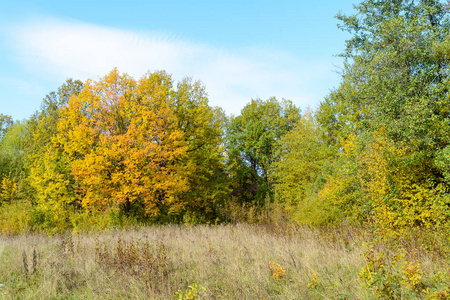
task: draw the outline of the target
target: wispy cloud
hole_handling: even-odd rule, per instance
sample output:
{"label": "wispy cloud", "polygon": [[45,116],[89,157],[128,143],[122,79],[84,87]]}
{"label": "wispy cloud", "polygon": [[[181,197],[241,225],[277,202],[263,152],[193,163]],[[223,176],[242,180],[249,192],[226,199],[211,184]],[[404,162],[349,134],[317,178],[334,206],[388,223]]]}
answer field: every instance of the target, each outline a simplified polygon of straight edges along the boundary
{"label": "wispy cloud", "polygon": [[204,83],[210,97],[210,104],[222,107],[229,113],[237,114],[243,106],[253,98],[259,97],[265,99],[274,96],[293,100],[299,106],[316,105],[325,95],[336,77],[332,72],[331,62],[305,61],[291,54],[272,48],[256,46],[242,49],[225,49],[206,44],[194,42],[164,34],[151,32],[135,32],[72,21],[53,19],[36,19],[10,29],[10,34],[18,58],[23,65],[42,76],[64,80],[69,77],[80,79],[97,78],[106,74],[114,67],[137,78],[141,77],[146,71],[165,70],[172,74],[176,80],[189,76]]}

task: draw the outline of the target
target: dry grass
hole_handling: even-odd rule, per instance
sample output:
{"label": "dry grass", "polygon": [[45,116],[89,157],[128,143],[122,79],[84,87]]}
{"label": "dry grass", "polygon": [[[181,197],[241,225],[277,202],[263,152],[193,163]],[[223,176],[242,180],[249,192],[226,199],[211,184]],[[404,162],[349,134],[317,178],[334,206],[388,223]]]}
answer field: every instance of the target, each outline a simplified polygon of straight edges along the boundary
{"label": "dry grass", "polygon": [[[169,226],[140,228],[133,230],[48,237],[40,235],[28,235],[0,238],[0,299],[194,299],[197,294],[197,299],[370,299],[374,296],[358,279],[359,272],[365,266],[364,253],[370,238],[366,232],[352,228],[341,228],[330,230],[318,230],[307,228],[284,230],[266,226],[230,225],[226,226]],[[428,269],[438,272],[436,263],[431,256],[423,255],[422,259]]]}

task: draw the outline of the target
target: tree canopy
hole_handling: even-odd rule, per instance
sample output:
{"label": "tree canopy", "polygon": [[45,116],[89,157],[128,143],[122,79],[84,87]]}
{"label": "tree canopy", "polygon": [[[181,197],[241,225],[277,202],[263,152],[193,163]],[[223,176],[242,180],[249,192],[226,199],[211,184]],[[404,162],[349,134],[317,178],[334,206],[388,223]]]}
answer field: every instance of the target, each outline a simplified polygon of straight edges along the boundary
{"label": "tree canopy", "polygon": [[[243,107],[239,115],[229,116],[220,108],[210,106],[205,86],[188,78],[176,83],[165,71],[149,72],[137,80],[115,69],[98,80],[81,81],[69,79],[56,91],[46,95],[39,111],[26,121],[14,123],[11,117],[0,114],[0,224],[10,231],[26,228],[51,232],[91,225],[102,227],[114,226],[129,222],[152,223],[209,223],[236,220],[232,215],[254,211],[266,213],[275,205],[282,210],[288,220],[300,224],[318,225],[370,223],[392,232],[412,226],[427,227],[450,225],[450,97],[449,93],[450,23],[448,6],[433,0],[361,0],[352,15],[338,14],[339,26],[351,35],[341,56],[344,62],[340,84],[323,100],[317,110],[304,113],[289,100],[274,98],[252,100]],[[26,213],[13,213],[26,206]]]}

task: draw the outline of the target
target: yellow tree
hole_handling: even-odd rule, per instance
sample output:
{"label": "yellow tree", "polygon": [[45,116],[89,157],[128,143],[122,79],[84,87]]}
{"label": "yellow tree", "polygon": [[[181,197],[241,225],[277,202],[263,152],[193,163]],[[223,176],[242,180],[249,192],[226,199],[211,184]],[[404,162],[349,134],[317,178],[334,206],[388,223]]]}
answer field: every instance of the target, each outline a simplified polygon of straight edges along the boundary
{"label": "yellow tree", "polygon": [[89,210],[110,208],[119,209],[129,212],[132,206],[143,206],[148,216],[159,216],[163,209],[169,207],[176,211],[182,207],[182,203],[177,202],[175,196],[188,188],[185,176],[177,163],[186,152],[187,148],[182,138],[183,134],[177,127],[177,119],[171,107],[172,78],[164,72],[149,73],[137,81],[127,75],[120,75],[117,69],[97,82],[88,81],[80,94],[70,99],[68,106],[63,109],[62,116],[58,125],[59,132],[54,141],[55,145],[60,145],[71,159],[71,171],[76,182],[74,188],[82,207]]}
{"label": "yellow tree", "polygon": [[70,170],[70,161],[59,145],[53,143],[58,130],[57,126],[61,115],[61,108],[67,105],[69,99],[72,95],[76,95],[83,89],[83,82],[76,80],[69,79],[55,92],[51,92],[44,98],[40,109],[26,124],[25,139],[26,146],[25,151],[25,169],[29,174],[24,181],[27,190],[25,194],[35,202],[31,212],[34,225],[40,229],[49,231],[62,230],[70,226],[69,218],[71,209],[77,204],[75,196],[71,187],[74,183]]}
{"label": "yellow tree", "polygon": [[327,148],[319,138],[321,131],[314,117],[308,110],[297,123],[294,129],[285,134],[278,142],[277,154],[281,158],[273,164],[273,178],[275,185],[278,198],[289,212],[293,219],[300,223],[306,223],[313,218],[317,219],[317,215],[311,212],[311,206],[317,206],[317,203],[309,203],[309,194],[313,193],[316,184],[319,180],[321,169],[327,156]]}
{"label": "yellow tree", "polygon": [[192,222],[205,222],[217,217],[217,210],[228,191],[223,160],[223,128],[226,118],[221,110],[209,106],[206,93],[200,83],[185,79],[174,88],[172,77],[164,72],[149,73],[138,80],[114,70],[99,81],[88,80],[81,91],[71,97],[69,101],[58,110],[57,126],[50,140],[41,150],[42,154],[33,161],[32,182],[37,192],[37,211],[45,212],[45,219],[51,220],[47,227],[55,226],[61,228],[71,220],[77,223],[77,217],[72,217],[74,210],[92,212],[114,211],[143,220],[151,218],[156,221],[172,220]]}

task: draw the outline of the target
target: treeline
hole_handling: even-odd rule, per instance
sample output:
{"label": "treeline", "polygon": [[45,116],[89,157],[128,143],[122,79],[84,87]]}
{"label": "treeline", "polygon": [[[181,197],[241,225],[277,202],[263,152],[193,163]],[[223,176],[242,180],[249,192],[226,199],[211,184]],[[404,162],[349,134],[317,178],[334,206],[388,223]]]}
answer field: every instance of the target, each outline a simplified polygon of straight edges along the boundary
{"label": "treeline", "polygon": [[4,233],[37,230],[53,233],[62,230],[146,223],[209,223],[233,221],[241,211],[259,213],[279,208],[286,219],[299,224],[324,225],[347,223],[372,223],[383,229],[394,230],[414,226],[438,226],[450,224],[450,105],[449,90],[450,26],[447,6],[434,0],[410,1],[402,0],[378,1],[366,0],[355,6],[356,15],[338,14],[341,28],[352,34],[342,55],[345,61],[340,85],[328,95],[316,112],[302,112],[288,100],[253,100],[244,107],[238,116],[227,117],[222,110],[209,106],[207,95],[201,83],[186,79],[176,84],[166,72],[148,73],[138,80],[114,70],[100,80],[84,82],[67,80],[58,90],[46,96],[40,109],[28,120],[20,122],[2,114],[0,124],[0,227]]}

